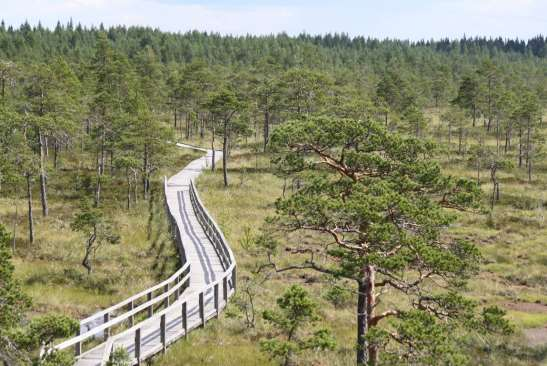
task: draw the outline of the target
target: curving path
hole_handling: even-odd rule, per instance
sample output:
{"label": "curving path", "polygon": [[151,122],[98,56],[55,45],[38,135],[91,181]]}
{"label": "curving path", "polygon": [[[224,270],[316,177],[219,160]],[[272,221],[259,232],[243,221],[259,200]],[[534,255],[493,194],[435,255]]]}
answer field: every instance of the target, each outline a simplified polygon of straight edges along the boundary
{"label": "curving path", "polygon": [[[233,254],[219,228],[203,206],[193,184],[194,179],[206,168],[210,166],[213,151],[177,143],[178,147],[197,149],[206,152],[204,156],[193,161],[178,173],[165,181],[165,195],[168,212],[171,219],[174,238],[180,253],[183,267],[169,279],[121,303],[100,312],[82,321],[81,334],[56,346],[59,351],[73,346],[76,350],[77,366],[96,366],[105,365],[113,349],[125,348],[131,357],[133,364],[138,364],[158,353],[193,329],[204,325],[207,320],[216,316],[226,306],[228,299],[235,290],[235,261]],[[101,343],[82,353],[82,345],[87,343]],[[112,332],[125,324],[129,328],[111,336]],[[215,161],[222,159],[222,152],[215,151]],[[145,316],[145,320],[137,321]]]}

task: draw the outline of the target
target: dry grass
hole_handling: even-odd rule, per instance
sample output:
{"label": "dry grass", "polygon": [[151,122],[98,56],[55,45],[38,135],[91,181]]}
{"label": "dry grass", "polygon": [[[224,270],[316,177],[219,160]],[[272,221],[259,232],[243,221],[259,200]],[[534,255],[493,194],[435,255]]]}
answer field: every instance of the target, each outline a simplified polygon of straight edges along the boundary
{"label": "dry grass", "polygon": [[[78,175],[81,182],[94,174],[91,170],[77,169],[79,156],[63,157],[63,169],[56,171],[49,169],[49,188],[50,216],[42,217],[39,200],[38,184],[35,184],[33,207],[35,218],[35,241],[31,246],[27,238],[26,200],[14,198],[13,192],[6,197],[0,198],[0,219],[11,231],[17,222],[17,236],[14,260],[17,278],[21,281],[24,291],[33,298],[33,314],[62,313],[81,318],[101,308],[106,307],[147,287],[166,277],[175,270],[178,264],[177,254],[168,235],[162,195],[163,189],[163,174],[172,174],[192,160],[195,155],[191,151],[175,150],[176,155],[169,167],[159,174],[153,183],[153,198],[150,203],[142,200],[128,211],[125,209],[124,192],[125,188],[123,179],[111,179],[106,183],[103,207],[106,215],[112,222],[121,239],[118,244],[104,244],[96,252],[92,259],[93,271],[89,277],[81,264],[84,252],[85,236],[71,230],[70,223],[79,206],[79,196],[90,194],[74,183]],[[15,216],[16,207],[19,215]]]}
{"label": "dry grass", "polygon": [[[537,161],[533,182],[528,185],[526,171],[517,168],[499,173],[501,184],[501,201],[497,204],[492,216],[482,213],[460,215],[457,226],[450,228],[451,235],[471,240],[479,246],[485,258],[481,274],[470,282],[468,295],[485,304],[494,304],[508,309],[508,317],[518,329],[514,337],[498,340],[498,347],[491,349],[477,345],[475,357],[477,364],[492,365],[543,365],[547,360],[546,347],[541,345],[531,349],[524,334],[526,329],[538,329],[547,327],[546,313],[509,309],[508,303],[534,303],[547,304],[547,228],[544,221],[544,190],[547,185],[547,164]],[[206,173],[199,178],[198,185],[205,204],[220,224],[234,250],[238,264],[239,276],[245,281],[260,260],[241,245],[249,230],[253,231],[260,227],[265,217],[273,213],[273,202],[281,195],[283,181],[270,173],[268,156],[254,154],[255,149],[247,146],[233,152],[229,162],[231,184],[226,190],[223,186],[220,166],[216,173]],[[270,334],[267,326],[259,318],[256,329],[245,329],[242,319],[236,320],[224,313],[219,322],[213,322],[204,329],[194,334],[190,342],[183,342],[172,347],[165,356],[156,361],[158,365],[243,365],[266,364],[259,349],[257,340]],[[352,303],[347,308],[337,309],[323,299],[324,279],[312,273],[285,273],[271,279],[262,286],[254,301],[258,311],[272,307],[275,300],[290,283],[301,283],[310,291],[321,305],[326,324],[332,328],[338,340],[338,350],[320,355],[308,354],[298,363],[304,365],[350,365],[354,363],[354,331],[355,323]],[[452,154],[439,155],[446,174],[475,178],[476,172],[461,158],[456,155],[452,145]],[[486,201],[491,189],[488,172],[482,171],[482,187]],[[436,113],[432,117],[434,129],[439,122]],[[204,353],[202,344],[210,345]],[[442,136],[442,143],[446,145],[446,136]],[[492,145],[495,141],[491,139],[486,142]],[[514,159],[514,151],[508,158]]]}

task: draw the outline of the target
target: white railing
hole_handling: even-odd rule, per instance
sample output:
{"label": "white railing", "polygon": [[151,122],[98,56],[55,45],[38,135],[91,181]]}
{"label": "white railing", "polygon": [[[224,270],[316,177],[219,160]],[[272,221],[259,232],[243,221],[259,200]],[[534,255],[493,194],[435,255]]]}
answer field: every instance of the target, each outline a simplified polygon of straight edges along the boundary
{"label": "white railing", "polygon": [[190,183],[190,197],[196,216],[207,236],[215,248],[220,259],[224,269],[227,270],[230,265],[235,262],[235,259],[231,249],[228,244],[222,232],[217,224],[204,206],[194,185],[193,180]]}
{"label": "white railing", "polygon": [[[236,264],[234,255],[219,227],[203,205],[193,181],[190,181],[189,192],[191,203],[197,219],[214,248],[222,264],[224,271],[217,280],[191,293],[184,293],[190,282],[190,265],[186,260],[184,246],[181,240],[181,229],[177,224],[175,217],[166,202],[166,207],[172,234],[180,255],[182,267],[166,280],[91,316],[81,321],[81,329],[80,334],[55,346],[55,350],[64,350],[74,346],[76,357],[82,355],[82,345],[102,333],[105,342],[101,365],[106,365],[115,346],[116,341],[127,338],[132,333],[134,355],[133,364],[138,364],[156,354],[181,337],[186,336],[190,330],[204,325],[208,319],[219,315],[220,311],[226,307],[228,300],[236,290]],[[176,331],[167,332],[166,319],[178,306],[179,311],[181,327]],[[153,336],[159,330],[160,342],[157,346],[142,348],[142,338]],[[146,319],[135,322],[135,318],[146,311]],[[167,191],[167,178],[164,182],[165,194]],[[212,301],[211,311],[205,306]],[[222,303],[219,293],[222,289]],[[129,328],[124,330],[124,326],[128,324]],[[115,329],[118,334],[112,334]],[[161,311],[154,313],[162,307]],[[117,313],[123,309],[122,313]]]}
{"label": "white railing", "polygon": [[[182,287],[189,284],[190,274],[186,274],[180,281],[169,290],[156,297],[137,306],[131,310],[125,312],[113,318],[102,324],[95,327],[84,333],[63,342],[55,346],[55,349],[60,350],[64,350],[74,345],[76,357],[80,355],[82,351],[82,343],[93,338],[100,333],[104,334],[105,339],[108,339],[111,335],[111,329],[116,326],[122,325],[124,321],[134,322],[135,316],[142,312],[147,311],[149,319],[153,319],[154,305],[161,303],[165,304],[165,311],[170,307],[170,297],[175,296],[175,301],[179,299]],[[191,267],[187,264],[178,271],[183,272]]]}

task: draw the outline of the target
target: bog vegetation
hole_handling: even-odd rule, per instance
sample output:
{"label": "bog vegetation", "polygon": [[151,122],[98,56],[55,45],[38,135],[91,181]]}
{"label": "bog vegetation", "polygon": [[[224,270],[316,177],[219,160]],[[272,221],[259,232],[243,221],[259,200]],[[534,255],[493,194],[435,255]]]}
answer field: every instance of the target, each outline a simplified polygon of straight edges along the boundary
{"label": "bog vegetation", "polygon": [[[544,113],[547,102],[547,41],[542,35],[528,41],[474,38],[420,42],[351,38],[346,35],[238,37],[201,33],[172,34],[146,28],[86,28],[70,23],[51,30],[25,24],[16,29],[1,24],[0,38],[0,359],[6,364],[71,365],[72,355],[48,351],[53,343],[78,331],[77,320],[170,274],[178,265],[162,212],[161,176],[176,172],[195,155],[175,149],[173,142],[179,140],[223,150],[222,163],[199,180],[199,190],[234,248],[240,271],[239,292],[222,319],[193,334],[154,362],[159,365],[207,364],[362,365],[539,365],[547,359],[547,261],[543,190],[546,184]],[[127,362],[125,354],[119,354],[120,364]]]}

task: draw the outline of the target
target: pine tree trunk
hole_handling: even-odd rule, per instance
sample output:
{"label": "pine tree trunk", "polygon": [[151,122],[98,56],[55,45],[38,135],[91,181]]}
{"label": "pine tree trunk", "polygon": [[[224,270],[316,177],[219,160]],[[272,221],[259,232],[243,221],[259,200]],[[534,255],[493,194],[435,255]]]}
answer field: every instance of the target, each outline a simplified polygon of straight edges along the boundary
{"label": "pine tree trunk", "polygon": [[174,127],[176,131],[177,128],[177,109],[178,108],[174,107]]}
{"label": "pine tree trunk", "polygon": [[477,185],[481,186],[479,185],[481,184],[480,177],[481,161],[480,162],[481,156],[478,156],[477,163]]}
{"label": "pine tree trunk", "polygon": [[505,149],[504,150],[506,155],[511,146],[512,128],[512,123],[513,122],[509,121],[506,133]]}
{"label": "pine tree trunk", "polygon": [[131,198],[131,180],[128,169],[126,169],[127,185],[127,208],[128,212],[130,210]]}
{"label": "pine tree trunk", "polygon": [[133,197],[134,205],[136,205],[138,201],[138,184],[137,171],[135,170],[133,170]]}
{"label": "pine tree trunk", "polygon": [[476,125],[476,107],[477,106],[473,105],[472,110],[472,127],[475,127]]}
{"label": "pine tree trunk", "polygon": [[97,178],[95,194],[95,205],[96,207],[99,206],[101,195],[101,180],[100,163],[100,159],[99,154],[98,152],[96,157],[97,159]]}
{"label": "pine tree trunk", "polygon": [[462,154],[463,136],[463,129],[464,128],[460,127],[458,132],[459,132],[458,150],[458,154]]}
{"label": "pine tree trunk", "polygon": [[92,273],[92,268],[90,258],[95,240],[96,240],[97,230],[96,226],[94,226],[93,232],[88,241],[86,245],[85,255],[82,261],[82,265],[86,268],[88,276]]}
{"label": "pine tree trunk", "polygon": [[362,279],[362,280],[358,282],[358,291],[357,314],[357,345],[356,349],[357,363],[358,366],[362,366],[366,365],[367,360],[366,349],[366,342],[365,337],[367,330],[367,300],[366,283],[366,279]]}
{"label": "pine tree trunk", "polygon": [[528,166],[528,183],[532,183],[532,160],[530,160]]}
{"label": "pine tree trunk", "polygon": [[110,176],[114,176],[115,171],[114,160],[114,152],[112,148],[109,152],[110,152]]}
{"label": "pine tree trunk", "polygon": [[47,187],[46,175],[45,168],[44,143],[45,138],[41,132],[42,131],[38,131],[40,160],[39,158],[40,169],[40,173],[39,177],[40,183],[40,187],[41,201],[43,216],[47,217],[48,215]]}
{"label": "pine tree trunk", "polygon": [[59,143],[57,139],[55,139],[54,146],[54,157],[53,161],[54,165],[54,169],[57,170],[58,168],[58,159],[59,147]]}
{"label": "pine tree trunk", "polygon": [[[496,172],[497,168],[493,164],[491,167],[491,179],[493,187],[493,189],[491,199],[491,210],[493,210],[496,199],[497,197],[499,200],[499,188],[497,187],[497,183]],[[491,163],[494,164],[496,163]]]}
{"label": "pine tree trunk", "polygon": [[263,146],[263,151],[266,152],[268,141],[269,143],[269,131],[270,115],[268,110],[266,110],[264,114],[264,131],[263,135],[264,139]]}
{"label": "pine tree trunk", "polygon": [[29,234],[29,242],[32,244],[34,241],[34,229],[33,222],[32,201],[32,192],[31,181],[31,177],[30,173],[26,173],[27,187],[27,192],[28,208],[28,212]]}
{"label": "pine tree trunk", "polygon": [[527,140],[526,145],[527,143],[526,152],[526,166],[528,166],[529,162],[530,153],[531,147],[531,120],[532,119],[528,118],[527,125]]}
{"label": "pine tree trunk", "polygon": [[143,196],[145,200],[148,198],[148,164],[149,166],[148,158],[149,160],[148,151],[148,146],[146,143],[144,147],[143,160],[143,175],[142,179],[143,187]]}
{"label": "pine tree trunk", "polygon": [[212,124],[212,131],[211,148],[212,152],[211,171],[214,171],[215,169],[215,157],[216,153],[215,146],[215,126],[214,122],[215,122],[213,119]]}
{"label": "pine tree trunk", "polygon": [[523,157],[523,151],[522,134],[522,127],[519,127],[519,161],[518,166],[521,167],[522,167]]}
{"label": "pine tree trunk", "polygon": [[95,206],[99,206],[101,197],[102,177],[104,172],[105,150],[105,144],[106,134],[105,127],[103,124],[102,128],[101,139],[100,144],[101,144],[98,158],[97,167],[97,182],[95,196]]}
{"label": "pine tree trunk", "polygon": [[500,152],[500,125],[499,118],[496,118],[496,149],[498,156]]}
{"label": "pine tree trunk", "polygon": [[13,223],[13,227],[12,244],[12,252],[15,253],[16,249],[16,240],[17,234],[18,214],[18,204],[16,199],[15,204],[15,215]]}
{"label": "pine tree trunk", "polygon": [[191,134],[190,129],[191,117],[191,113],[187,113],[186,116],[186,139],[189,139]]}
{"label": "pine tree trunk", "polygon": [[492,81],[489,77],[488,84],[488,117],[487,130],[489,133],[491,128],[492,114]]}
{"label": "pine tree trunk", "polygon": [[226,118],[224,121],[223,142],[223,174],[224,186],[227,187],[228,185],[227,167],[228,143],[228,121]]}
{"label": "pine tree trunk", "polygon": [[[374,310],[376,305],[375,290],[375,275],[376,271],[373,265],[367,265],[366,268],[366,300],[367,324],[369,327],[374,325],[372,323],[372,319],[374,316]],[[378,350],[377,345],[369,344],[367,348],[368,352],[368,366],[376,366],[378,359]]]}

